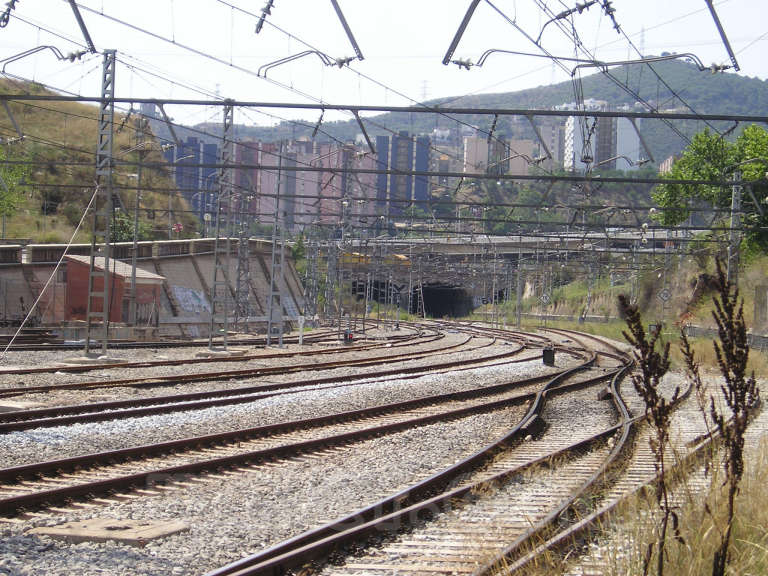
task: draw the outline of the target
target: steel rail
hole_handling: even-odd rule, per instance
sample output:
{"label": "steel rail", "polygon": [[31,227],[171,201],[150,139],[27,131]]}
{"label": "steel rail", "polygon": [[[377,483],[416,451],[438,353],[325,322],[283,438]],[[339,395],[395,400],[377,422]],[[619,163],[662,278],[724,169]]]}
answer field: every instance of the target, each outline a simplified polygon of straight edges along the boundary
{"label": "steel rail", "polygon": [[[343,367],[357,367],[369,365],[382,364],[395,360],[402,360],[410,358],[416,359],[437,353],[452,350],[467,343],[472,337],[470,336],[463,342],[435,350],[420,351],[373,358],[342,360],[330,362],[254,368],[180,375],[118,379],[105,382],[101,381],[83,382],[55,385],[45,385],[0,389],[0,397],[20,394],[46,392],[57,390],[90,389],[98,389],[119,387],[156,386],[169,386],[184,383],[209,381],[213,380],[254,377],[295,373],[307,370],[313,371]],[[99,365],[99,369],[116,368],[125,368],[122,364],[108,365]],[[264,358],[264,356],[256,356],[252,359]]]}
{"label": "steel rail", "polygon": [[[571,540],[590,536],[595,526],[599,526],[623,503],[640,493],[649,486],[657,486],[661,477],[658,472],[655,476],[622,497],[608,503],[568,529],[542,544],[515,564],[523,567],[540,554],[548,550],[557,550],[566,542]],[[668,469],[668,473],[698,465],[704,460],[710,456],[714,444],[722,441],[719,431],[714,430],[708,434],[704,434],[687,444],[688,452],[678,461],[674,462],[672,468]],[[765,408],[762,400],[749,418],[755,418]],[[674,478],[672,482],[678,482]]]}
{"label": "steel rail", "polygon": [[[182,348],[199,347],[204,345],[203,341],[175,340],[137,341],[114,340],[109,343],[109,349],[175,348]],[[37,345],[33,343],[13,346],[8,350],[25,351],[78,350],[82,349],[82,343],[68,343],[56,342]],[[334,329],[325,329],[319,328],[303,336],[304,342],[315,342],[338,341],[338,331]],[[228,340],[232,345],[245,346],[249,345],[266,346],[266,337],[255,336],[245,337],[241,336]],[[411,338],[420,336],[423,334],[403,335],[393,335],[389,335],[389,340],[403,341]],[[286,334],[284,340],[288,343],[299,343],[299,334]],[[376,322],[366,319],[362,329],[363,334],[366,329],[365,325],[373,326]],[[414,326],[417,331],[424,327]],[[389,321],[382,320],[386,325]]]}
{"label": "steel rail", "polygon": [[[508,566],[499,574],[511,574],[520,569],[524,568],[543,554],[552,550],[558,550],[568,543],[588,535],[608,516],[621,504],[647,487],[658,483],[660,476],[657,474],[620,498],[598,507],[595,511],[573,524],[553,535],[549,535],[543,542]],[[710,435],[705,435],[697,440],[686,454],[676,462],[672,462],[670,467],[666,469],[666,473],[670,474],[678,469],[689,466],[703,457],[717,438],[717,432]],[[632,425],[646,421],[646,416],[639,416],[632,419]],[[690,384],[682,396],[678,398],[678,404],[685,398],[690,395],[691,389]]]}
{"label": "steel rail", "polygon": [[[636,426],[647,421],[647,415],[631,416],[618,388],[618,378],[611,382],[611,397],[615,405],[621,412],[621,437],[614,446],[609,456],[597,472],[596,472],[565,501],[547,516],[535,524],[522,535],[474,572],[475,576],[488,576],[503,566],[507,566],[502,573],[510,574],[528,564],[536,558],[536,551],[530,553],[510,565],[509,560],[528,543],[537,540],[543,540],[553,546],[555,542],[561,542],[563,538],[571,538],[578,532],[585,529],[587,519],[576,523],[575,527],[565,528],[552,537],[552,531],[561,518],[565,517],[567,511],[573,507],[576,500],[582,498],[589,492],[596,492],[610,483],[613,471],[617,468],[619,460],[630,446],[628,441]],[[616,348],[616,346],[596,336],[565,329],[547,329],[551,331],[572,334],[576,337],[585,337],[601,343],[606,346]],[[678,407],[690,394],[692,389],[690,382],[683,393],[679,395],[675,402]],[[600,517],[599,511],[587,516],[595,521]],[[546,544],[535,549],[543,554]],[[634,360],[624,368],[628,370],[634,367]]]}
{"label": "steel rail", "polygon": [[[324,384],[339,383],[336,387],[356,385],[359,381],[404,374],[409,378],[415,378],[426,372],[432,373],[448,368],[465,367],[514,357],[524,350],[524,345],[513,350],[487,356],[456,360],[423,366],[391,369],[363,375],[332,376],[307,380],[192,393],[73,405],[64,405],[47,408],[13,411],[0,413],[0,434],[15,431],[70,424],[129,418],[180,411],[197,410],[212,407],[246,403],[265,398],[303,392],[305,388]],[[494,366],[509,364],[517,360],[495,363]],[[466,351],[473,352],[483,347],[478,347]],[[535,358],[526,358],[516,362],[531,360]]]}
{"label": "steel rail", "polygon": [[[504,471],[486,477],[474,483],[465,484],[438,495],[398,510],[387,515],[352,528],[345,534],[341,534],[336,538],[331,537],[317,542],[317,546],[327,552],[355,541],[359,541],[380,532],[380,525],[389,523],[393,524],[406,522],[417,523],[430,517],[435,507],[447,504],[471,495],[473,492],[494,484],[502,483],[509,478],[527,471],[558,457],[564,457],[574,453],[582,452],[607,439],[620,430],[620,426],[612,426],[593,436]],[[271,576],[286,574],[285,569],[290,566],[296,566],[305,562],[315,561],[324,554],[316,554],[311,543],[305,549],[289,550],[282,555],[266,559],[258,564],[240,568],[234,571],[229,570],[235,563],[207,573],[206,576]],[[523,429],[521,433],[526,434],[529,429]],[[297,561],[294,556],[302,556]]]}
{"label": "steel rail", "polygon": [[488,575],[502,564],[502,559],[508,558],[525,544],[540,536],[549,529],[563,516],[565,512],[573,507],[575,501],[582,496],[590,489],[604,485],[607,481],[606,475],[611,467],[615,465],[627,447],[634,422],[618,389],[618,384],[625,374],[634,367],[634,362],[627,362],[616,374],[612,379],[610,384],[611,396],[614,406],[620,415],[620,420],[617,426],[620,435],[604,462],[588,479],[563,502],[503,550],[475,571],[475,575]]}
{"label": "steel rail", "polygon": [[618,360],[623,358],[627,358],[627,353],[614,344],[603,338],[590,334],[579,332],[574,330],[558,328],[542,328],[543,331],[557,333],[571,338],[575,340],[582,340],[585,338],[597,343],[611,350],[611,352],[602,351],[598,351],[598,354],[613,358]]}
{"label": "steel rail", "polygon": [[[531,405],[518,428],[533,429],[541,404],[541,391],[539,391],[422,416],[406,420],[309,440],[302,441],[169,467],[14,496],[0,499],[0,514],[14,514],[23,509],[98,493],[130,488],[140,485],[147,486],[167,479],[172,482],[174,476],[197,473],[207,470],[236,466],[255,461],[261,461],[349,443],[406,429],[463,417],[473,414],[503,409],[530,401]],[[201,445],[205,442],[221,442],[223,437],[235,442],[245,434],[261,435],[294,429],[297,425],[313,427],[327,425],[336,420],[374,415],[388,409],[386,405],[371,408],[286,423],[281,423],[243,430],[140,447],[131,448],[14,467],[0,471],[0,480],[36,477],[45,473],[59,474],[68,469],[80,468],[114,460],[127,459],[148,453],[151,449],[154,454],[187,448]],[[548,381],[543,388],[552,389],[559,393],[588,386],[606,379],[606,374],[559,387],[563,379],[593,365],[593,357],[576,367],[561,373]],[[422,399],[407,402],[412,404],[429,403]],[[546,376],[534,380],[546,380]]]}
{"label": "steel rail", "polygon": [[[267,359],[284,358],[298,356],[331,354],[342,352],[351,352],[379,348],[388,344],[394,347],[400,347],[412,344],[412,340],[423,337],[423,333],[414,335],[397,336],[390,339],[395,342],[385,341],[375,342],[371,344],[349,345],[319,350],[304,350],[267,354],[257,354],[237,356],[220,356],[171,360],[124,362],[82,365],[38,367],[19,367],[11,369],[0,368],[0,376],[8,374],[22,374],[56,372],[83,372],[113,368],[137,368],[145,367],[183,365],[193,363],[198,364],[224,362],[235,362],[254,359]],[[158,347],[191,347],[204,348],[204,344],[200,342],[173,344]],[[443,335],[435,333],[427,336],[422,343],[443,339]],[[230,346],[251,345],[249,341],[229,340]],[[45,351],[56,351],[60,349],[49,346],[40,348]],[[314,341],[319,342],[328,340],[324,337]],[[82,343],[73,349],[82,350]],[[305,337],[305,341],[314,342],[312,340]],[[332,334],[336,335],[338,331],[334,330]],[[29,351],[25,348],[17,351]],[[339,340],[334,336],[333,341]],[[156,346],[147,346],[153,348]]]}
{"label": "steel rail", "polygon": [[[5,375],[56,372],[67,372],[74,373],[115,368],[143,368],[157,366],[173,366],[177,365],[236,362],[247,360],[288,358],[297,356],[316,355],[324,355],[342,352],[351,352],[382,347],[386,343],[377,343],[370,345],[349,345],[331,348],[315,350],[305,350],[266,354],[252,354],[176,359],[131,361],[125,362],[119,361],[100,364],[51,366],[35,367],[14,367],[10,369],[0,368],[0,376]],[[40,349],[34,348],[10,348],[9,351],[41,351],[82,350],[82,344],[73,349],[68,346],[64,348],[41,347]],[[230,346],[237,346],[242,345],[228,340]],[[193,347],[204,348],[205,346],[196,342]]]}
{"label": "steel rail", "polygon": [[[444,487],[448,480],[456,478],[460,474],[487,461],[491,456],[508,447],[526,435],[540,431],[543,425],[540,415],[548,393],[558,394],[573,389],[568,385],[561,385],[564,380],[594,363],[593,355],[590,363],[562,373],[551,380],[534,395],[528,410],[519,423],[500,439],[453,466],[432,476],[409,488],[337,521],[304,533],[257,553],[210,572],[206,576],[221,576],[268,575],[283,574],[288,570],[309,561],[314,561],[326,555],[332,550],[354,541],[359,541],[378,531],[381,525],[387,523],[412,524],[418,520],[420,512],[463,496],[476,488],[520,471],[520,469],[509,470],[486,479],[444,492],[435,496],[434,492]],[[593,383],[612,378],[617,371],[589,379]],[[602,438],[615,432],[619,427],[614,426],[597,435]],[[587,439],[574,446],[582,446],[594,439]],[[541,459],[549,459],[552,454],[548,454]]]}
{"label": "steel rail", "polygon": [[[22,465],[0,470],[0,482],[10,481],[26,478],[32,478],[39,474],[55,472],[61,469],[97,464],[108,459],[116,460],[157,454],[190,446],[204,446],[212,443],[240,441],[248,437],[262,437],[266,435],[287,432],[315,427],[352,420],[372,417],[395,411],[401,411],[436,403],[492,395],[505,390],[550,379],[551,375],[532,378],[520,381],[513,381],[490,387],[418,398],[406,401],[381,405],[304,419],[264,425],[251,428],[188,438],[110,451],[100,452],[51,461]],[[511,399],[516,402],[530,400],[534,393],[525,393]]]}
{"label": "steel rail", "polygon": [[[203,346],[202,342],[190,341],[175,341],[171,340],[134,342],[113,340],[109,343],[108,348],[117,350],[128,349],[167,348],[186,348]],[[8,351],[53,351],[82,350],[83,343],[74,343],[55,342],[51,343],[34,343],[11,345]],[[334,330],[325,332],[306,334],[303,338],[305,342],[318,342],[330,340],[339,340],[334,336],[338,333]],[[257,346],[266,344],[266,338],[236,338],[228,341],[231,345],[245,346],[250,345]],[[286,343],[298,343],[298,335],[286,335],[284,339]]]}

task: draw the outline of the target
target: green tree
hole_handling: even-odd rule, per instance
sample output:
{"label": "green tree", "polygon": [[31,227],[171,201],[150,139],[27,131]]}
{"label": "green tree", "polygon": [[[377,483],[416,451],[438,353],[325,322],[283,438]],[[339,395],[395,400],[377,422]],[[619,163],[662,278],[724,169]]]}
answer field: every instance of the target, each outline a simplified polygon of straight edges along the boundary
{"label": "green tree", "polygon": [[[134,225],[133,218],[123,213],[117,213],[112,221],[111,238],[112,242],[129,242],[133,241],[134,229]],[[138,230],[138,241],[148,240],[152,240],[152,231],[146,222],[140,220]]]}
{"label": "green tree", "polygon": [[722,137],[705,130],[695,135],[692,141],[665,177],[670,182],[659,185],[652,193],[652,197],[659,206],[665,209],[655,215],[655,219],[666,226],[678,225],[688,218],[691,205],[705,203],[719,209],[729,209],[731,202],[732,189],[730,185],[719,185],[678,183],[674,180],[726,181],[738,168],[751,189],[744,192],[742,206],[746,231],[745,238],[748,244],[768,247],[768,204],[766,200],[767,185],[765,175],[768,164],[768,132],[759,126],[753,125],[746,128],[734,143],[729,142]]}
{"label": "green tree", "polygon": [[28,171],[28,166],[16,163],[10,163],[10,161],[17,161],[23,159],[21,154],[10,152],[10,149],[6,149],[0,148],[0,216],[11,216],[17,211],[23,199],[23,195],[21,190],[24,185]]}
{"label": "green tree", "polygon": [[292,258],[296,262],[305,258],[306,246],[305,247],[304,233],[298,235],[291,249]]}

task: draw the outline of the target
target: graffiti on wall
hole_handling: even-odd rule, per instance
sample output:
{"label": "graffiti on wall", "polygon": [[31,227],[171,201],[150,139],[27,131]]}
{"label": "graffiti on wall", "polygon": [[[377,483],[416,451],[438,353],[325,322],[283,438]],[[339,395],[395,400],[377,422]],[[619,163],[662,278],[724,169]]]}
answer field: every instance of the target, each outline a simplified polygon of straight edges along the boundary
{"label": "graffiti on wall", "polygon": [[173,294],[179,306],[183,311],[194,314],[206,313],[210,313],[211,309],[205,294],[201,291],[184,286],[172,285]]}

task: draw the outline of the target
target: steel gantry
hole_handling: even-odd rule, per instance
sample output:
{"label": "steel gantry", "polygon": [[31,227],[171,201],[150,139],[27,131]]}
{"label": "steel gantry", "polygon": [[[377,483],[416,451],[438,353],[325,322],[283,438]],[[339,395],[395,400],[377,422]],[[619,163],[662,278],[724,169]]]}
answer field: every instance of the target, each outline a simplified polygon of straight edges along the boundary
{"label": "steel gantry", "polygon": [[310,235],[307,240],[306,257],[307,263],[305,276],[304,293],[304,316],[308,318],[313,322],[318,312],[318,300],[319,290],[318,275],[319,243],[310,230]]}
{"label": "steel gantry", "polygon": [[[97,189],[92,224],[92,238],[89,267],[86,319],[85,354],[90,354],[92,337],[100,338],[101,353],[106,355],[109,332],[109,316],[111,305],[111,291],[109,274],[111,224],[114,210],[113,183],[114,102],[116,55],[116,50],[105,50],[103,55],[102,74],[102,93],[100,102],[98,140],[96,159],[96,175]],[[102,287],[97,286],[100,277]],[[102,265],[99,271],[99,260]]]}
{"label": "steel gantry", "polygon": [[238,247],[237,278],[235,300],[235,312],[234,316],[235,326],[247,332],[249,331],[249,318],[252,314],[250,299],[251,287],[250,260],[250,234],[252,218],[250,207],[250,196],[244,191],[238,191],[236,202],[238,209],[238,217],[236,223],[237,227]]}
{"label": "steel gantry", "polygon": [[285,243],[284,228],[281,223],[281,184],[282,174],[283,144],[281,141],[280,146],[277,176],[275,187],[275,204],[273,220],[271,265],[270,272],[270,290],[267,314],[267,346],[271,346],[273,336],[277,336],[279,346],[283,347],[283,334],[284,330],[283,319],[283,297],[282,292],[285,281],[284,275],[285,253],[284,247]]}
{"label": "steel gantry", "polygon": [[[230,222],[232,195],[232,183],[233,122],[233,107],[231,104],[223,108],[223,133],[221,151],[221,166],[219,178],[219,190],[216,206],[213,277],[210,289],[210,303],[211,307],[209,331],[209,351],[214,349],[218,334],[220,338],[221,345],[225,351],[227,347],[228,323],[228,316],[230,307],[230,287],[228,281],[228,276],[231,253],[231,237]],[[222,227],[226,235],[222,239]]]}

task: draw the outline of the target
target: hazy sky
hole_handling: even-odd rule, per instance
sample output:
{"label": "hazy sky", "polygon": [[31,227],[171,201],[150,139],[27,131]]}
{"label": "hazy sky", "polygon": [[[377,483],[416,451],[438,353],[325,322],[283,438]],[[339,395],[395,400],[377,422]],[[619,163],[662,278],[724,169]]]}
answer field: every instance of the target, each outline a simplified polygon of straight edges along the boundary
{"label": "hazy sky", "polygon": [[[326,67],[315,54],[270,70],[268,80],[256,76],[260,66],[313,47],[334,58],[354,54],[329,0],[276,0],[260,34],[255,34],[256,19],[267,0],[82,0],[83,16],[97,49],[115,48],[118,52],[117,96],[211,99],[214,95],[252,101],[407,105],[425,99],[480,93],[512,91],[569,79],[569,73],[542,58],[502,54],[491,56],[483,66],[465,70],[440,63],[469,5],[469,0],[338,0],[365,58],[346,68]],[[575,56],[571,25],[576,31],[584,49],[600,60],[609,61],[638,57],[629,40],[645,54],[693,52],[706,64],[730,62],[704,0],[614,0],[615,18],[625,36],[618,33],[598,5],[545,28],[539,45],[553,55]],[[476,61],[487,48],[542,54],[526,34],[535,39],[549,18],[542,6],[556,14],[575,5],[574,0],[482,0],[454,56]],[[67,0],[21,0],[13,12],[7,27],[0,29],[0,59],[40,45],[54,45],[64,53],[78,49],[84,41]],[[768,79],[768,3],[764,0],[724,0],[714,3],[744,75]],[[79,94],[95,96],[99,94],[101,55],[90,55],[75,63],[57,61],[51,52],[45,52],[8,64],[6,72]],[[219,119],[219,110],[200,107],[168,111],[179,120],[194,122]],[[239,111],[235,122],[263,124],[275,121],[257,110]],[[299,114],[293,111],[273,110],[277,117],[317,117],[317,112]],[[153,33],[154,37],[104,17],[110,16]]]}

